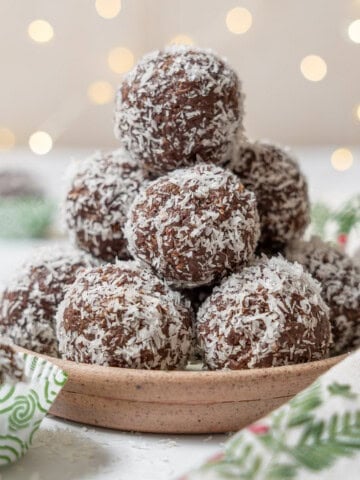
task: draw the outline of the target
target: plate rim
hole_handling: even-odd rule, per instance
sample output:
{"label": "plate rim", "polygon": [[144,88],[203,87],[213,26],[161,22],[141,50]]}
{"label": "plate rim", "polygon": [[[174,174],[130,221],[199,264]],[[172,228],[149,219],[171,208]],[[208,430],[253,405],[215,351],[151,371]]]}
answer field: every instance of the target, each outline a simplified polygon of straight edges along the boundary
{"label": "plate rim", "polygon": [[16,346],[16,350],[45,359],[57,365],[68,374],[68,380],[63,389],[68,394],[92,397],[99,397],[132,402],[188,404],[204,404],[262,400],[262,389],[267,389],[270,393],[269,398],[276,398],[295,395],[298,391],[306,387],[320,375],[345,358],[347,354],[307,363],[275,367],[243,370],[192,371],[170,370],[166,371],[110,367],[80,363],[51,357],[27,350]]}

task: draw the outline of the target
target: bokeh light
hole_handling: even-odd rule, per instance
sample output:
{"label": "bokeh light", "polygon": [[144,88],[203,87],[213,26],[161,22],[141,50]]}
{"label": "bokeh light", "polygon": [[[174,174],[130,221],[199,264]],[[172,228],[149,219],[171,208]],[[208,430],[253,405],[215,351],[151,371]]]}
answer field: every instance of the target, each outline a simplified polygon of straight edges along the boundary
{"label": "bokeh light", "polygon": [[5,127],[0,127],[0,151],[6,151],[11,149],[15,144],[15,136],[14,134],[9,128]]}
{"label": "bokeh light", "polygon": [[247,32],[250,28],[252,24],[252,15],[248,9],[241,7],[235,7],[228,12],[226,16],[226,25],[228,29],[231,33],[238,34],[243,34]]}
{"label": "bokeh light", "polygon": [[303,75],[307,80],[315,82],[321,81],[325,77],[327,73],[327,65],[323,58],[317,55],[308,55],[302,59],[300,66],[301,71]]}
{"label": "bokeh light", "polygon": [[119,13],[121,9],[121,0],[96,0],[95,5],[96,10],[99,15],[100,16],[105,19],[111,19],[116,17]]}
{"label": "bokeh light", "polygon": [[33,153],[40,155],[44,155],[51,151],[53,145],[53,141],[51,137],[47,132],[43,131],[36,131],[30,136],[29,141],[29,146]]}
{"label": "bokeh light", "polygon": [[87,91],[88,96],[91,102],[95,104],[100,105],[106,104],[112,101],[114,97],[114,90],[112,86],[109,82],[105,81],[95,81],[90,84]]}
{"label": "bokeh light", "polygon": [[133,67],[134,63],[134,56],[132,52],[128,48],[122,47],[116,47],[111,50],[108,55],[108,63],[111,70],[116,73],[122,74],[128,71]]}
{"label": "bokeh light", "polygon": [[54,32],[53,28],[50,23],[45,20],[37,19],[30,23],[28,27],[28,34],[30,38],[34,41],[38,43],[46,43],[50,41],[54,36]]}
{"label": "bokeh light", "polygon": [[357,19],[350,24],[348,28],[348,35],[351,40],[355,43],[360,43],[360,19]]}
{"label": "bokeh light", "polygon": [[352,153],[349,149],[345,148],[340,148],[335,150],[332,154],[331,159],[331,163],[334,169],[340,171],[344,171],[350,169],[353,163],[353,157]]}
{"label": "bokeh light", "polygon": [[173,45],[194,45],[195,42],[194,41],[191,37],[185,34],[181,34],[177,35],[170,40],[170,44]]}
{"label": "bokeh light", "polygon": [[360,104],[358,104],[355,108],[355,114],[358,121],[360,121]]}

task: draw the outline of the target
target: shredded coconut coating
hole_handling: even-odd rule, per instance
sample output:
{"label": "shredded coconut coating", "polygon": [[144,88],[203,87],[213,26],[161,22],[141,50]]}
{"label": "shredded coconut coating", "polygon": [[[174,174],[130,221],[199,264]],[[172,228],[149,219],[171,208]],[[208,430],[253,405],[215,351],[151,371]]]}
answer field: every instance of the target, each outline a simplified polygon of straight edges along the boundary
{"label": "shredded coconut coating", "polygon": [[105,154],[97,153],[85,160],[80,161],[71,167],[72,171],[69,175],[71,179],[63,209],[64,220],[71,237],[78,247],[106,261],[113,261],[117,258],[128,259],[129,255],[123,229],[129,207],[144,181],[144,174],[139,168],[137,163],[122,148],[111,153]]}
{"label": "shredded coconut coating", "polygon": [[119,262],[114,265],[110,264],[89,270],[79,277],[69,290],[58,311],[57,328],[60,351],[65,358],[78,362],[120,367],[151,369],[172,369],[184,367],[187,362],[191,346],[193,314],[190,303],[178,292],[173,291],[150,271],[144,269],[136,262]]}
{"label": "shredded coconut coating", "polygon": [[320,294],[320,285],[298,264],[292,264],[280,256],[268,259],[263,257],[250,266],[224,280],[220,286],[215,288],[211,296],[203,303],[198,312],[196,325],[198,342],[204,357],[204,361],[209,369],[240,369],[277,366],[318,360],[328,356],[331,339],[330,326],[328,318],[329,310]]}
{"label": "shredded coconut coating", "polygon": [[24,363],[23,359],[13,348],[8,340],[0,336],[0,385],[4,383],[14,383],[23,380],[24,370]]}
{"label": "shredded coconut coating", "polygon": [[0,299],[0,334],[12,340],[15,344],[28,349],[53,356],[57,356],[57,342],[55,328],[55,320],[57,307],[63,299],[67,287],[75,281],[76,276],[82,269],[94,266],[97,262],[84,253],[69,247],[58,247],[39,248],[16,274],[3,293]]}
{"label": "shredded coconut coating", "polygon": [[323,241],[318,237],[312,237],[311,241],[300,241],[294,242],[287,247],[286,255],[289,260],[299,262],[315,278],[319,281],[322,287],[322,295],[330,308],[330,318],[334,343],[332,349],[332,353],[336,354],[353,349],[360,346],[360,267],[347,255],[334,245]]}
{"label": "shredded coconut coating", "polygon": [[193,47],[173,46],[161,51],[156,51],[146,55],[124,79],[118,91],[115,112],[115,134],[124,146],[142,165],[145,170],[157,174],[162,174],[177,168],[191,165],[198,161],[222,164],[226,159],[235,139],[242,137],[243,105],[243,97],[239,78],[227,63],[209,50],[203,50]]}
{"label": "shredded coconut coating", "polygon": [[258,142],[252,143],[251,142],[240,143],[230,164],[230,169],[238,175],[244,186],[256,194],[261,225],[261,233],[260,244],[263,250],[274,251],[278,250],[290,241],[301,237],[310,221],[310,207],[307,183],[297,163],[288,152],[272,144]]}
{"label": "shredded coconut coating", "polygon": [[125,230],[131,254],[152,267],[155,272],[171,284],[179,288],[188,288],[210,284],[245,263],[251,258],[256,247],[260,231],[255,195],[245,189],[234,174],[214,165],[200,164],[193,167],[177,170],[150,183],[136,198],[131,208]]}

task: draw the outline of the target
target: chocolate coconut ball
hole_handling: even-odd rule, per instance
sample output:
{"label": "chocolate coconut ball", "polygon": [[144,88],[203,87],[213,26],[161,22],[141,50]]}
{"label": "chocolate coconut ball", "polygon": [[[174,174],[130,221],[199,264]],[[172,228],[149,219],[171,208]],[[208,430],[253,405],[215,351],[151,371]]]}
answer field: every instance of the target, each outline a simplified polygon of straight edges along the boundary
{"label": "chocolate coconut ball", "polygon": [[4,291],[0,299],[0,334],[10,339],[17,345],[41,353],[57,356],[57,342],[55,328],[55,319],[57,308],[64,296],[67,287],[75,281],[76,276],[82,269],[92,267],[95,262],[86,254],[71,248],[47,247],[37,251],[22,267]]}
{"label": "chocolate coconut ball", "polygon": [[144,180],[143,174],[136,163],[122,148],[111,153],[105,154],[98,153],[87,159],[76,164],[71,175],[71,184],[67,194],[63,210],[65,222],[72,238],[79,247],[97,257],[110,262],[117,258],[129,258],[126,241],[124,237],[123,230],[127,212],[135,196],[138,192]]}
{"label": "chocolate coconut ball", "polygon": [[315,278],[319,281],[322,287],[322,296],[330,308],[330,320],[332,328],[333,340],[332,353],[337,354],[360,346],[360,267],[350,257],[335,246],[325,242],[316,236],[309,241],[297,241],[288,246],[286,253],[288,260],[299,262]]}
{"label": "chocolate coconut ball", "polygon": [[259,235],[259,223],[255,195],[244,188],[236,176],[230,172],[213,165],[200,164],[190,168],[177,170],[150,183],[136,198],[131,208],[125,230],[131,254],[151,266],[156,273],[178,288],[187,288],[209,284],[247,262],[253,255]]}
{"label": "chocolate coconut ball", "polygon": [[135,262],[119,262],[114,265],[110,264],[89,270],[79,277],[69,290],[58,311],[57,329],[59,340],[59,348],[64,357],[73,361],[109,366],[151,369],[172,369],[185,367],[190,351],[192,332],[192,312],[190,304],[179,292],[172,291],[168,286],[149,271],[142,268]]}
{"label": "chocolate coconut ball", "polygon": [[10,343],[4,338],[0,338],[0,385],[6,382],[12,383],[23,379],[24,371],[24,362],[22,356],[14,350]]}
{"label": "chocolate coconut ball", "polygon": [[320,294],[320,285],[298,264],[293,264],[280,257],[267,258],[263,257],[250,266],[224,280],[220,286],[215,288],[211,296],[203,303],[198,312],[196,325],[198,342],[203,354],[205,363],[209,369],[242,369],[286,365],[322,359],[328,355],[331,338],[328,308]]}
{"label": "chocolate coconut ball", "polygon": [[287,152],[276,146],[266,143],[255,142],[240,144],[229,166],[239,177],[244,186],[256,194],[261,225],[261,231],[260,246],[263,251],[272,252],[279,250],[291,240],[301,237],[309,223],[310,219],[309,213],[310,209],[306,179],[301,172],[297,163]]}
{"label": "chocolate coconut ball", "polygon": [[184,46],[173,46],[161,51],[157,51],[146,55],[124,79],[118,91],[115,113],[115,134],[127,150],[140,162],[144,169],[155,174],[162,174],[180,167],[192,165],[196,160],[220,164],[225,161],[236,137],[240,136],[243,129],[243,96],[237,74],[221,59],[210,51]]}

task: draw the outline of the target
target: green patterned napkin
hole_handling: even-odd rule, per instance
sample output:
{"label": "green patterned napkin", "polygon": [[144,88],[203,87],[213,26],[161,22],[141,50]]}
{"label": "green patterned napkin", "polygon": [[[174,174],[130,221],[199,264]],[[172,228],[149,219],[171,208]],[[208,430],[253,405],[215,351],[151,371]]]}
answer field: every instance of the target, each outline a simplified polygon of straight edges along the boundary
{"label": "green patterned napkin", "polygon": [[33,436],[67,379],[67,375],[56,366],[47,361],[34,356],[19,353],[23,358],[23,377],[21,381],[11,381],[8,377],[0,387],[0,465],[7,465],[19,459],[28,449],[32,442]]}
{"label": "green patterned napkin", "polygon": [[181,480],[336,480],[340,479],[353,480],[360,478],[360,349],[322,376],[313,384],[289,402],[258,422],[242,430],[228,441],[224,452],[219,454],[197,470],[185,476]]}

